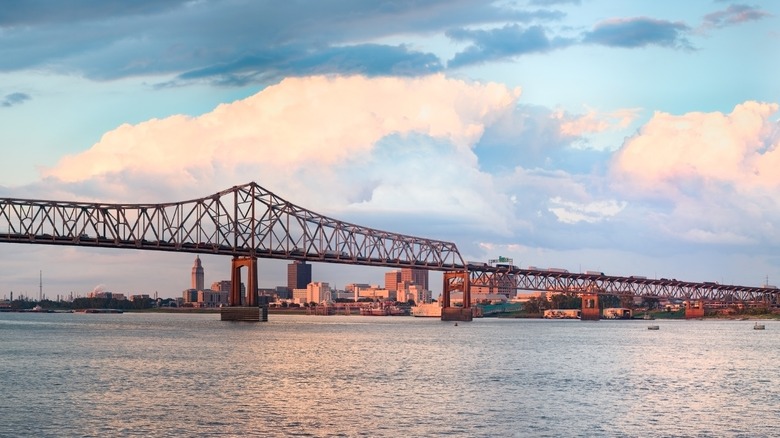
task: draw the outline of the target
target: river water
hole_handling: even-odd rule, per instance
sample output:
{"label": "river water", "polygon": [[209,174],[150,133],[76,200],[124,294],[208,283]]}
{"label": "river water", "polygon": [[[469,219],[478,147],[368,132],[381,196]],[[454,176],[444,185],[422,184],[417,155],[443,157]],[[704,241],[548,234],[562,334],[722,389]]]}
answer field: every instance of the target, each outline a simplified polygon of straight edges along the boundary
{"label": "river water", "polygon": [[140,314],[56,314],[0,313],[0,436],[73,437],[137,436],[204,436],[419,437],[438,436],[489,437],[632,436],[739,437],[780,436],[780,321],[766,321],[766,331],[753,330],[751,321],[650,321],[661,329],[650,332],[647,321],[568,321],[481,319],[457,325],[435,319],[400,317],[271,315],[268,323],[226,323],[218,315]]}

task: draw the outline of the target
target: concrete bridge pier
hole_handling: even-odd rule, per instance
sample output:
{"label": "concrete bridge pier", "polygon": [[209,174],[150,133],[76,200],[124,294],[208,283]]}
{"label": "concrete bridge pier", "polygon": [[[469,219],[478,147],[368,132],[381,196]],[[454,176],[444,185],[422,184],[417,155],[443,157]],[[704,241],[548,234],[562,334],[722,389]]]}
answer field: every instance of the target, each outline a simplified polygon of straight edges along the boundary
{"label": "concrete bridge pier", "polygon": [[[249,307],[253,307],[257,306],[257,257],[235,257],[232,259],[231,280],[231,290],[229,300],[229,306],[238,306],[245,305]],[[246,266],[247,271],[246,299],[244,300],[241,293],[241,268]]]}
{"label": "concrete bridge pier", "polygon": [[[257,273],[257,257],[233,257],[231,265],[231,289],[228,301],[228,307],[223,307],[220,313],[222,321],[247,321],[251,322],[268,321],[267,305],[258,308],[257,289],[258,278]],[[241,268],[247,267],[247,279],[246,296],[243,297],[241,291]]]}
{"label": "concrete bridge pier", "polygon": [[588,294],[582,294],[582,305],[580,319],[583,320],[592,320],[599,321],[600,317],[599,298],[597,294]]}
{"label": "concrete bridge pier", "polygon": [[702,300],[685,300],[685,318],[688,319],[703,318],[705,312],[704,303]]}
{"label": "concrete bridge pier", "polygon": [[[441,321],[473,321],[473,311],[471,307],[469,276],[468,271],[453,272],[445,272],[443,276],[442,303],[442,310]],[[460,290],[463,294],[463,307],[451,306],[451,292]]]}

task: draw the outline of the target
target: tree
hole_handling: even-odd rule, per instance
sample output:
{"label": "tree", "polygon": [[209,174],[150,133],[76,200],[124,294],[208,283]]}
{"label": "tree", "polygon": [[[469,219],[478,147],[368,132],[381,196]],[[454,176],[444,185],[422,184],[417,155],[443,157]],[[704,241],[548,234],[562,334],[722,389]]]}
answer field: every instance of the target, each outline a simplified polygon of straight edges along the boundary
{"label": "tree", "polygon": [[543,302],[537,297],[531,297],[523,306],[527,313],[531,313],[536,314],[541,313],[543,308]]}

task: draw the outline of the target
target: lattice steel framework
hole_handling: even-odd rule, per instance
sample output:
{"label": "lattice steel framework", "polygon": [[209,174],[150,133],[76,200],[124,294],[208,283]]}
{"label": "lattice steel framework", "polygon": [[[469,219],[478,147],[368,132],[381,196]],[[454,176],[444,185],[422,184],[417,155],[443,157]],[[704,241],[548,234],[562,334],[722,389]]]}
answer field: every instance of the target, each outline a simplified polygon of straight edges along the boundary
{"label": "lattice steel framework", "polygon": [[557,291],[587,291],[603,294],[729,302],[760,302],[777,305],[779,289],[611,276],[553,272],[483,264],[465,264],[454,243],[387,232],[345,222],[318,214],[286,201],[253,182],[195,200],[160,204],[116,204],[0,198],[0,242],[63,245],[219,254],[240,257],[272,258],[389,267],[407,267],[445,271],[469,271],[470,285],[499,288],[508,286],[518,290]]}
{"label": "lattice steel framework", "polygon": [[709,302],[736,303],[742,302],[759,303],[777,306],[780,290],[773,287],[758,287],[727,285],[710,282],[699,283],[665,279],[651,279],[636,277],[624,277],[522,269],[511,267],[469,266],[471,287],[480,286],[495,289],[508,285],[517,290],[583,292],[610,295],[691,300],[701,300]]}
{"label": "lattice steel framework", "polygon": [[464,263],[454,243],[387,232],[344,222],[315,213],[284,200],[253,182],[232,188],[204,198],[181,202],[161,204],[113,204],[0,198],[0,242],[66,245],[219,254],[243,257],[290,259],[391,267],[411,267],[433,270],[463,269]]}

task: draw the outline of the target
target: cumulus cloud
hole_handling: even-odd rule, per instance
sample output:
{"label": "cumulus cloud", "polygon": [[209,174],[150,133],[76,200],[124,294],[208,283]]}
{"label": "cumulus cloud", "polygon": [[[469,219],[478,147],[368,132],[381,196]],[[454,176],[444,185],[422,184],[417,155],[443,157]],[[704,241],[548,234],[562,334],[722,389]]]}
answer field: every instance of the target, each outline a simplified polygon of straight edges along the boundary
{"label": "cumulus cloud", "polygon": [[731,113],[690,113],[680,116],[657,112],[638,134],[627,141],[615,157],[614,170],[621,179],[631,182],[632,188],[646,194],[672,194],[680,191],[684,181],[708,181],[728,183],[743,190],[751,190],[755,188],[774,188],[780,184],[780,173],[775,171],[780,161],[777,124],[769,118],[778,111],[778,104],[747,102],[736,106]]}
{"label": "cumulus cloud", "polygon": [[[82,193],[86,190],[131,202],[143,194],[147,201],[168,201],[206,195],[229,186],[254,180],[304,206],[323,209],[365,211],[367,206],[383,211],[397,212],[438,210],[447,214],[479,216],[490,201],[478,195],[491,181],[477,170],[477,160],[472,148],[488,126],[514,107],[521,92],[501,85],[470,83],[435,75],[417,79],[349,77],[315,77],[287,79],[248,98],[216,107],[212,112],[196,117],[179,115],[119,127],[105,134],[100,141],[84,152],[62,158],[57,165],[44,171],[44,177],[70,186]],[[436,199],[442,203],[432,207],[430,199]],[[510,202],[499,198],[497,205]]]}
{"label": "cumulus cloud", "polygon": [[780,208],[780,175],[777,171],[780,165],[780,129],[775,119],[779,104],[748,101],[738,105],[728,114],[718,112],[704,113],[699,112],[677,115],[659,112],[634,136],[628,139],[614,157],[611,170],[615,189],[626,198],[639,202],[659,203],[657,222],[669,233],[688,240],[724,243],[738,243],[761,238],[780,239],[780,224],[776,213]]}

